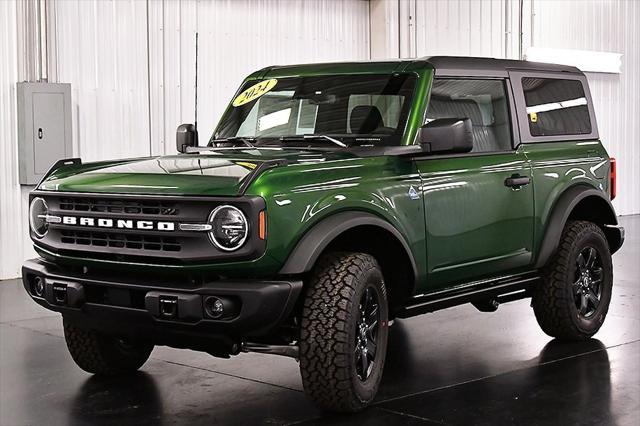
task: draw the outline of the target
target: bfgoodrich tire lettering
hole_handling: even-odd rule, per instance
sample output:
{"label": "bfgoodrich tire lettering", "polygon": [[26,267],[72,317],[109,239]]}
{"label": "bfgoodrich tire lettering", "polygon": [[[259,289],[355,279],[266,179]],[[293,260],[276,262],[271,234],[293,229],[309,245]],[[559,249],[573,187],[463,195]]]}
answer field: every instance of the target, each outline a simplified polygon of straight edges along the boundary
{"label": "bfgoodrich tire lettering", "polygon": [[130,373],[139,369],[148,360],[154,345],[142,343],[129,343],[111,336],[105,335],[94,330],[85,330],[64,320],[64,334],[68,349],[74,361],[81,369],[94,374],[108,376]]}
{"label": "bfgoodrich tire lettering", "polygon": [[[538,322],[544,332],[553,337],[574,340],[586,339],[594,335],[601,327],[607,314],[611,297],[613,278],[611,255],[605,235],[599,227],[593,223],[584,221],[570,221],[564,228],[558,249],[545,268],[543,282],[534,289],[532,304]],[[584,273],[585,263],[591,264],[592,273]],[[590,297],[598,303],[589,302],[588,306],[583,306]],[[586,296],[581,298],[582,287]]]}
{"label": "bfgoodrich tire lettering", "polygon": [[[367,406],[376,395],[382,375],[386,352],[388,333],[388,312],[386,290],[378,263],[372,256],[360,253],[332,253],[321,258],[314,269],[306,293],[302,315],[300,347],[300,368],[305,391],[321,409],[342,412],[355,412]],[[375,355],[369,359],[372,363],[364,380],[358,375],[356,360],[363,361],[358,355],[358,342],[362,343],[362,337],[358,329],[363,301],[367,299],[367,290],[377,298],[377,311],[369,308],[368,312],[375,312],[378,323],[375,332]]]}

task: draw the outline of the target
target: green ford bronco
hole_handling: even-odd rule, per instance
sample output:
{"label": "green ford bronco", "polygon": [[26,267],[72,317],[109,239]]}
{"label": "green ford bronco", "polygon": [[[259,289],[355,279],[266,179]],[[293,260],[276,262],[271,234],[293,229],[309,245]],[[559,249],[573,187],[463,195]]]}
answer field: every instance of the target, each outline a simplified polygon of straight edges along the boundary
{"label": "green ford bronco", "polygon": [[481,312],[495,311],[501,303],[531,297],[534,313],[544,333],[560,339],[587,339],[600,329],[610,304],[613,279],[611,255],[622,246],[624,235],[610,201],[616,194],[616,165],[600,142],[587,81],[583,73],[573,67],[481,58],[432,57],[414,60],[267,67],[248,76],[234,96],[206,146],[200,146],[194,125],[180,125],[177,134],[177,155],[82,164],[79,158],[59,161],[30,195],[30,234],[39,257],[23,264],[24,288],[38,304],[62,314],[67,347],[80,368],[99,375],[127,374],[141,367],[156,344],[198,350],[221,358],[253,351],[297,358],[306,394],[322,409],[349,412],[360,410],[374,400],[381,379],[392,321],[471,302]]}

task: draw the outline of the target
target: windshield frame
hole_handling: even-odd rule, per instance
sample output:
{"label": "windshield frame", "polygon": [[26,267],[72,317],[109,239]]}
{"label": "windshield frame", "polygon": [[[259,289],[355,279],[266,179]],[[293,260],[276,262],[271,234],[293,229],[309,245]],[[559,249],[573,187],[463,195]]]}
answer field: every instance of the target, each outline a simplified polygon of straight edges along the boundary
{"label": "windshield frame", "polygon": [[[331,145],[335,148],[342,149],[352,146],[400,146],[404,144],[404,136],[415,105],[415,97],[420,85],[420,73],[410,72],[349,73],[342,73],[338,74],[328,73],[315,74],[306,76],[288,75],[282,77],[266,75],[246,79],[239,88],[225,110],[209,140],[207,146],[217,146],[218,142],[236,138],[245,138],[250,140],[257,146],[286,146],[293,145],[297,143],[288,143],[297,138],[305,141],[304,146],[311,145]],[[376,78],[389,80],[401,76],[406,78],[400,83],[400,88],[396,93],[406,97],[403,101],[397,124],[394,129],[393,133],[386,134],[380,133],[345,133],[338,133],[322,132],[279,135],[275,136],[248,136],[222,135],[223,127],[227,122],[231,120],[236,108],[233,103],[239,95],[254,85],[273,79],[281,80],[307,78],[330,78],[351,77],[355,79],[363,79],[370,78],[373,83]],[[336,139],[344,143],[346,147],[341,147],[337,144],[331,142],[329,138]],[[259,100],[262,96],[246,103],[250,106],[249,112],[255,105],[255,101]],[[384,96],[384,91],[377,93],[371,93],[372,96]],[[352,95],[362,94],[357,92]]]}

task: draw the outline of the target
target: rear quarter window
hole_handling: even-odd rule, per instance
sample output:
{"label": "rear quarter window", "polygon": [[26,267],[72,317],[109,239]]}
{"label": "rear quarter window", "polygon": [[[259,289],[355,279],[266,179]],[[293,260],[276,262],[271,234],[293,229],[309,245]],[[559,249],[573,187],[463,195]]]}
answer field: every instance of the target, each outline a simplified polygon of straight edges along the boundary
{"label": "rear quarter window", "polygon": [[535,137],[540,136],[583,135],[592,133],[592,127],[590,118],[587,98],[581,81],[577,80],[546,78],[524,77],[521,80],[525,100],[527,119],[531,135]]}

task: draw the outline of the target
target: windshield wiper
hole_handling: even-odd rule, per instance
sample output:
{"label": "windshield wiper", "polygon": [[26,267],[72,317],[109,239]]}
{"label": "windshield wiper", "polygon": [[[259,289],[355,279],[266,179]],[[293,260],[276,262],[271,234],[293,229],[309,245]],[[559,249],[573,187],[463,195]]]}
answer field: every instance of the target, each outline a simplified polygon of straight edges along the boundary
{"label": "windshield wiper", "polygon": [[326,135],[320,134],[307,134],[299,136],[284,136],[280,137],[280,141],[284,142],[287,141],[305,140],[314,139],[324,139],[329,141],[341,147],[347,147],[347,145],[339,140]]}
{"label": "windshield wiper", "polygon": [[235,137],[228,138],[223,138],[210,140],[209,144],[213,144],[215,145],[187,147],[187,153],[195,153],[203,151],[212,151],[220,149],[230,149],[234,147],[221,147],[217,145],[218,142],[223,143],[231,143],[235,145],[237,144],[234,142],[240,142],[248,147],[254,149],[258,148],[248,140],[255,140],[255,138]]}
{"label": "windshield wiper", "polygon": [[212,140],[213,143],[219,143],[217,142],[226,143],[234,143],[238,141],[241,142],[248,147],[252,148],[256,148],[256,146],[249,141],[251,140],[255,141],[255,138],[235,137],[228,137],[230,138],[226,138],[216,139]]}

